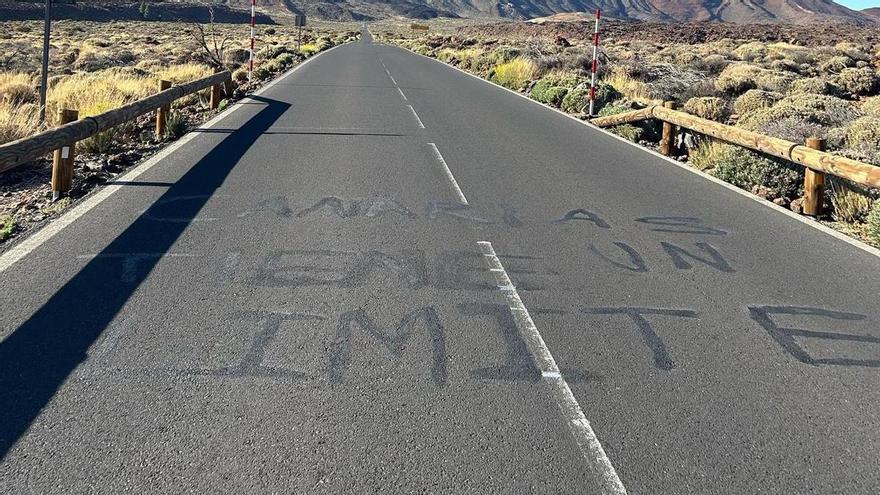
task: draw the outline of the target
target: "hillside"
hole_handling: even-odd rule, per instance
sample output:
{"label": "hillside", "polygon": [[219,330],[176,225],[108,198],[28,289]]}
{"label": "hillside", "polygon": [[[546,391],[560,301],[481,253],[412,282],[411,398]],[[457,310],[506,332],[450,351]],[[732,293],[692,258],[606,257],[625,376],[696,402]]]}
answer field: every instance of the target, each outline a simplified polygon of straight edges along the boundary
{"label": "hillside", "polygon": [[[330,0],[315,1],[294,0],[257,0],[258,10],[264,17],[287,18],[293,13],[305,13],[315,18],[334,20],[371,20],[392,17],[428,19],[438,17],[497,17],[517,19],[529,19],[569,12],[592,12],[598,7],[609,17],[624,20],[642,20],[666,22],[719,21],[739,23],[789,23],[800,24],[825,21],[842,21],[860,23],[876,23],[875,13],[853,11],[830,0],[634,0],[522,0],[515,2],[492,0]],[[225,22],[247,21],[250,0],[151,0],[144,2],[128,0],[61,0],[70,3],[56,6],[56,15],[60,18],[99,20],[117,19],[128,20],[143,19],[141,3],[149,6],[147,20],[204,20],[206,15],[205,5],[215,5],[215,17]],[[41,2],[33,0],[0,0],[0,15],[4,19],[38,19],[42,14]]]}

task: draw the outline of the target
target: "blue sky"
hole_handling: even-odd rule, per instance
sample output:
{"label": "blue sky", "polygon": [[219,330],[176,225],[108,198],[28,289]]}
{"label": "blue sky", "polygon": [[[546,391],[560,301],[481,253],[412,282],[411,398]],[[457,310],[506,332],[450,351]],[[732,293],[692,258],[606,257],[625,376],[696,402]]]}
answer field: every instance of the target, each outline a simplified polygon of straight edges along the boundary
{"label": "blue sky", "polygon": [[857,10],[861,10],[870,7],[880,7],[880,0],[835,0],[839,3],[853,9]]}

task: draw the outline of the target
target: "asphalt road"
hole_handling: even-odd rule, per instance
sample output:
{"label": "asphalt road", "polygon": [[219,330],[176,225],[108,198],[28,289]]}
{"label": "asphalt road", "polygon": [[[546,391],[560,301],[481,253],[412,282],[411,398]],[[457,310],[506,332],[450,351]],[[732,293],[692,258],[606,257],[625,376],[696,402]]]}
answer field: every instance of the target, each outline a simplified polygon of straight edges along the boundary
{"label": "asphalt road", "polygon": [[595,493],[874,493],[880,492],[880,277],[880,258],[599,131],[438,63],[397,48],[373,43],[368,36],[312,60],[194,137],[31,251],[0,274],[0,493],[354,492]]}

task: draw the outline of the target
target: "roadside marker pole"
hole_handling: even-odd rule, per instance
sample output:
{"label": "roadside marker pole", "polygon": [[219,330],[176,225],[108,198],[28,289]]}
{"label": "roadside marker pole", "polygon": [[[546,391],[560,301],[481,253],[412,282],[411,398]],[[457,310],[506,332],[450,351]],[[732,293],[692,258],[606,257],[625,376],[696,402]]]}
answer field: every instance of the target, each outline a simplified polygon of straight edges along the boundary
{"label": "roadside marker pole", "polygon": [[252,82],[253,76],[254,63],[255,55],[254,51],[255,49],[255,10],[256,0],[252,0],[251,3],[250,46],[249,68],[248,71],[248,83]]}
{"label": "roadside marker pole", "polygon": [[596,89],[597,78],[598,60],[599,30],[599,25],[601,10],[597,8],[595,16],[595,23],[593,45],[593,52],[591,74],[591,84],[589,98],[589,116],[591,117],[595,116],[594,112],[594,108]]}

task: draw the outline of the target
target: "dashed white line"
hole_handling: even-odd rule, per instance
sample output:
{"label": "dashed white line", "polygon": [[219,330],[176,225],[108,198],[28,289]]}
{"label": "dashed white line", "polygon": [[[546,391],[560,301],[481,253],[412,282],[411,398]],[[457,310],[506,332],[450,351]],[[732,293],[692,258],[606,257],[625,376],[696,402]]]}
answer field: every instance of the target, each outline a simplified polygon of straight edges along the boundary
{"label": "dashed white line", "polygon": [[551,392],[567,423],[569,429],[587,461],[597,476],[604,494],[613,495],[623,495],[627,493],[615,470],[585,415],[566,381],[563,377],[550,351],[539,332],[493,248],[490,242],[481,241],[477,243],[495,278],[497,285],[506,299],[516,325],[532,356],[536,366],[541,373],[543,379],[551,388]]}
{"label": "dashed white line", "polygon": [[418,115],[412,106],[413,105],[407,105],[408,107],[411,111],[417,121],[418,124],[421,129],[424,129],[425,127]]}
{"label": "dashed white line", "polygon": [[434,155],[437,160],[442,166],[447,177],[451,183],[457,195],[460,202],[465,205],[469,204],[467,200],[446,162],[435,143],[427,143],[431,148]]}
{"label": "dashed white line", "polygon": [[406,96],[403,92],[401,88],[398,86],[397,85],[397,89],[399,93],[403,99],[404,101],[408,101],[408,100]]}

